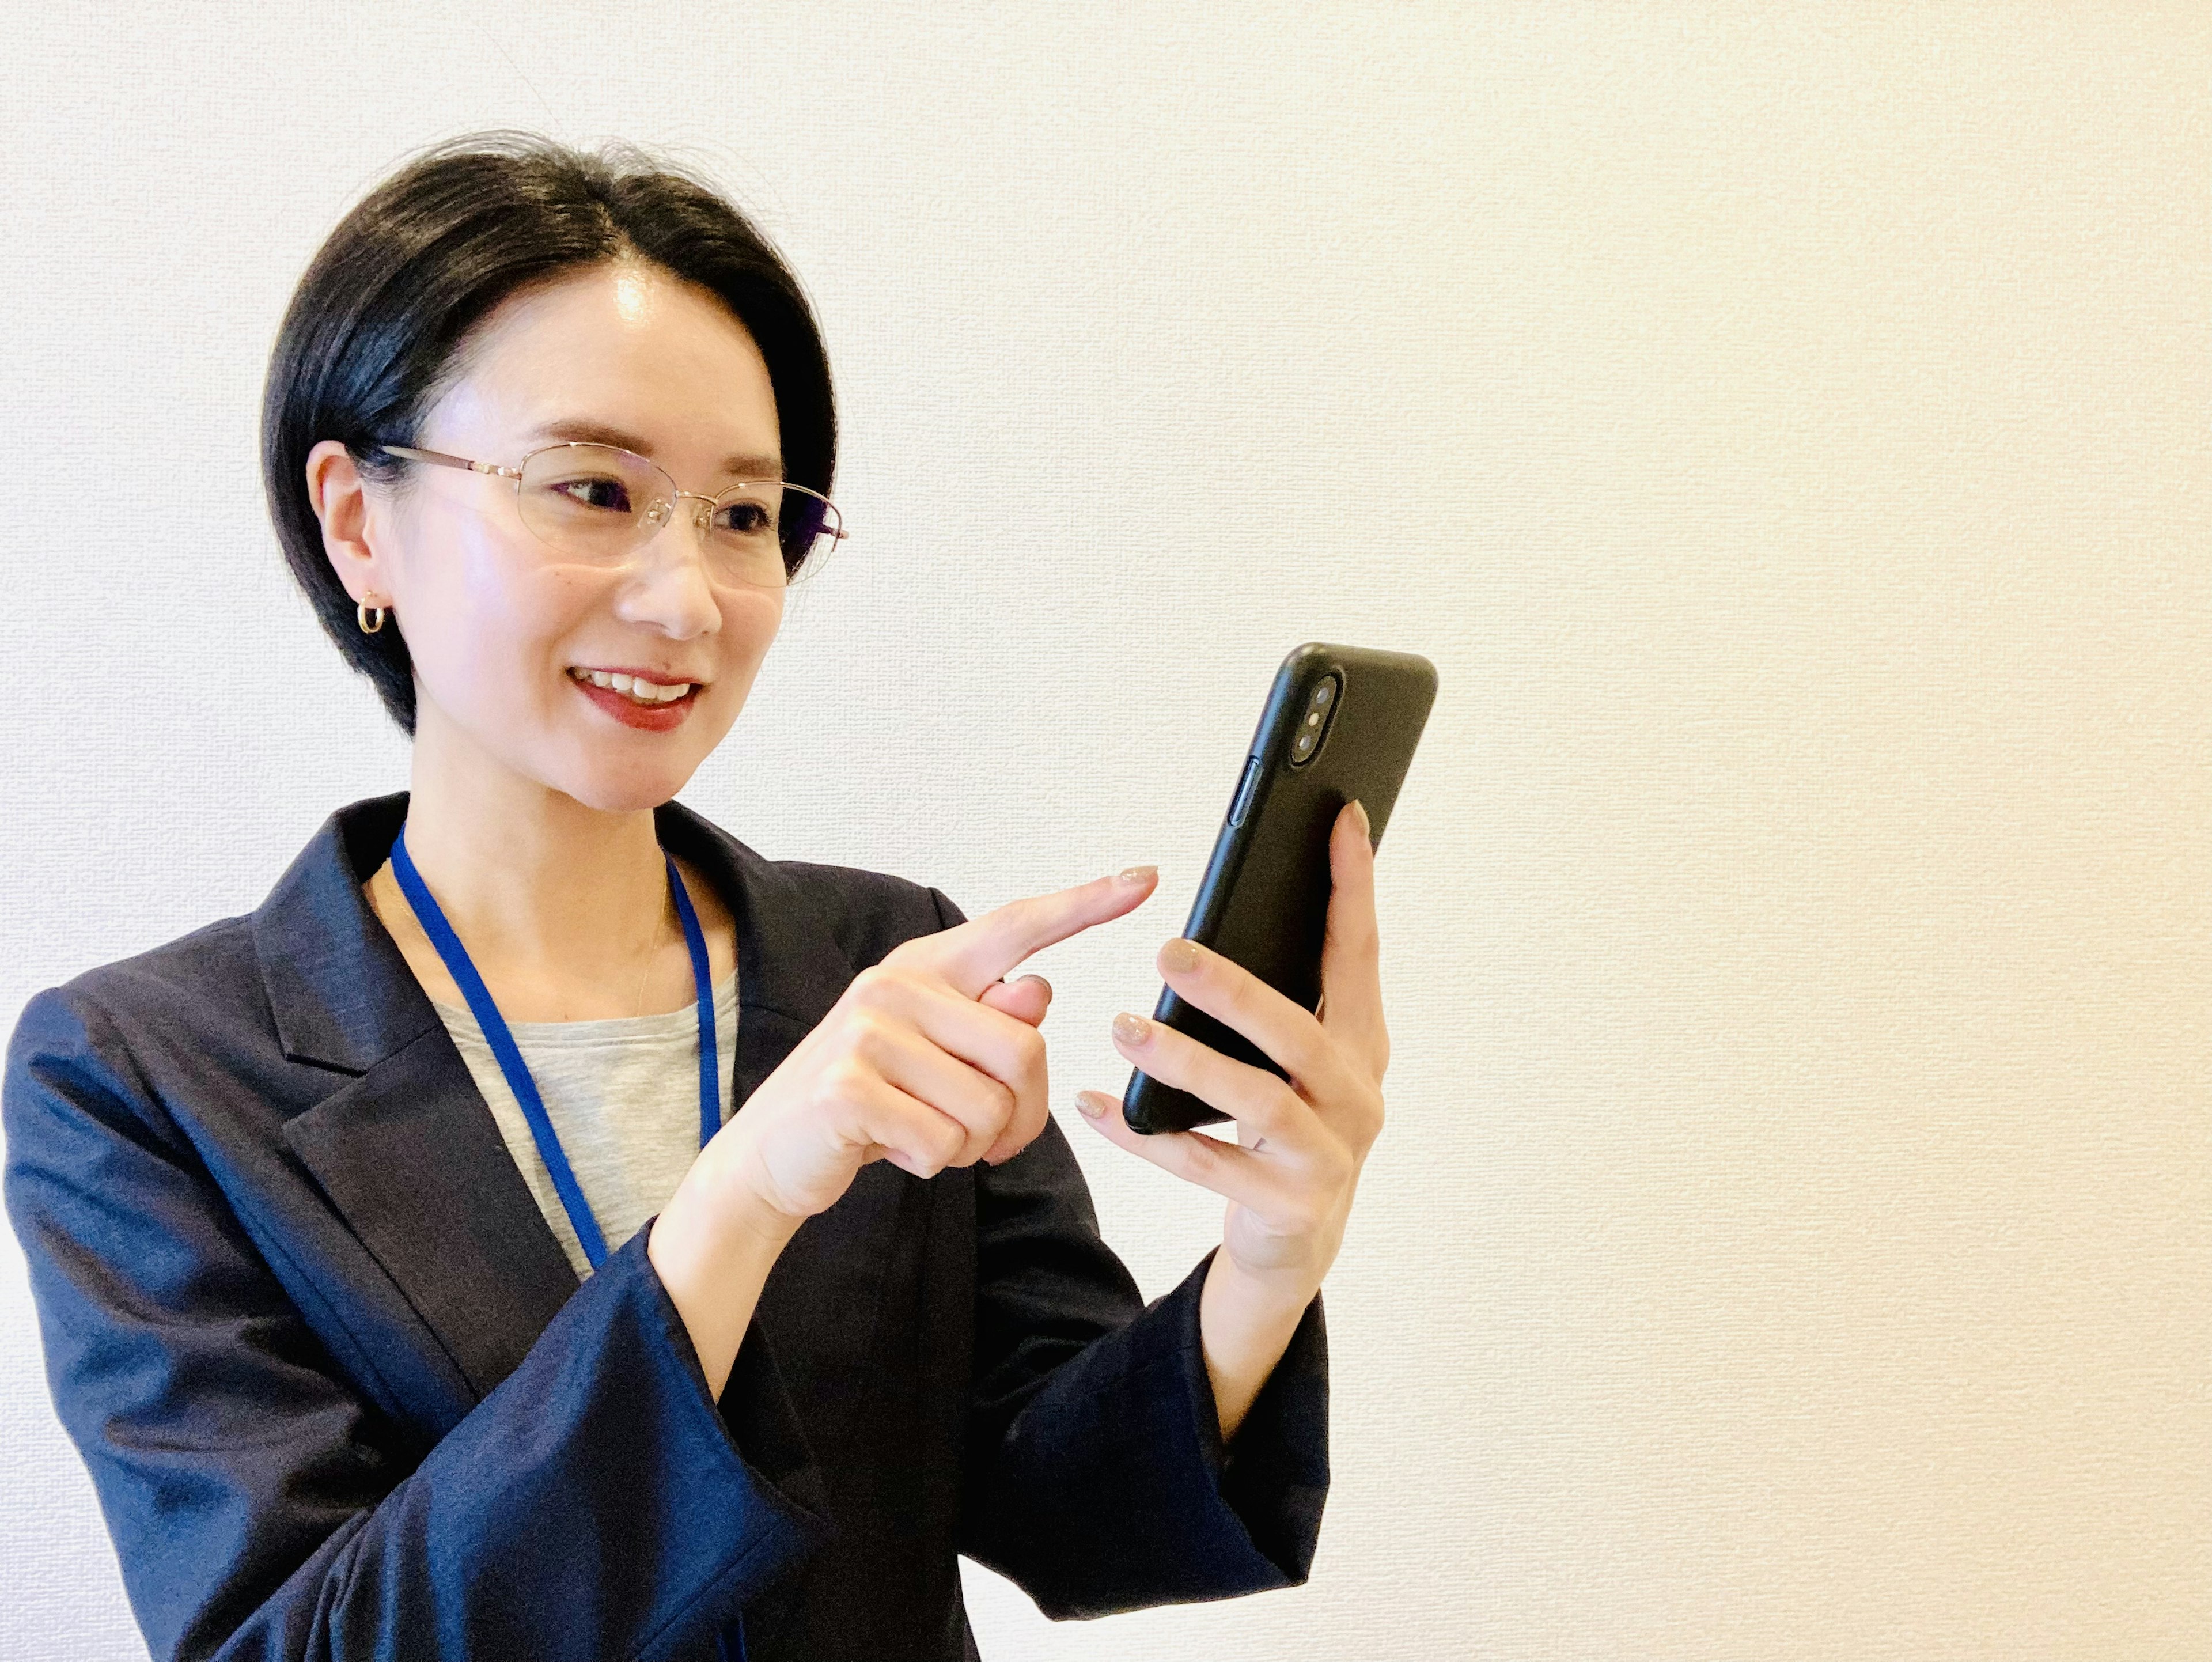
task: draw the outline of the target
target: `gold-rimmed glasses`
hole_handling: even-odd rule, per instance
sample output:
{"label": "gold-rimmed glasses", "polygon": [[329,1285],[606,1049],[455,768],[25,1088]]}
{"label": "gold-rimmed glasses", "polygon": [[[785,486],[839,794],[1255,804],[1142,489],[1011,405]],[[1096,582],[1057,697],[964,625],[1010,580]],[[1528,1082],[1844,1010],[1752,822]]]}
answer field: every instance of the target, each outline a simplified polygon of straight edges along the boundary
{"label": "gold-rimmed glasses", "polygon": [[779,479],[741,482],[711,497],[680,490],[665,469],[636,452],[603,443],[567,441],[534,449],[511,468],[435,451],[383,443],[372,447],[395,456],[459,468],[514,481],[522,523],[544,542],[579,563],[621,567],[677,514],[679,502],[694,502],[710,570],[718,581],[763,587],[785,588],[817,570],[845,533],[839,509],[822,493]]}

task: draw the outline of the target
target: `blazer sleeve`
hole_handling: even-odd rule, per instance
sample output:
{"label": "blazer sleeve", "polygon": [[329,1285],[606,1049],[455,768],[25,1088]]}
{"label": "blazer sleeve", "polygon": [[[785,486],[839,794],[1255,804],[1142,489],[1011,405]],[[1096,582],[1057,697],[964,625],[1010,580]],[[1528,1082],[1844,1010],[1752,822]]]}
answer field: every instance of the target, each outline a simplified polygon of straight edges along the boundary
{"label": "blazer sleeve", "polygon": [[[1146,1306],[1127,1268],[1102,1239],[1086,1184],[1065,1134],[1052,1122],[1013,1160],[976,1169],[976,1343],[963,1478],[961,1550],[1019,1584],[1049,1618],[1085,1617],[1163,1604],[1219,1598],[1304,1583],[1310,1571],[1328,1482],[1326,1332],[1318,1294],[1231,1441],[1225,1448],[1200,1343],[1199,1306],[1211,1252],[1171,1291]],[[935,895],[948,926],[963,920],[951,901]]]}
{"label": "blazer sleeve", "polygon": [[26,1256],[54,1402],[93,1478],[137,1620],[155,1659],[449,1659],[526,1656],[550,1662],[708,1654],[719,1625],[811,1549],[823,1529],[821,1488],[759,1333],[750,1334],[718,1405],[680,1318],[645,1253],[648,1223],[577,1289],[515,1369],[414,1464],[397,1456],[252,1245],[191,1144],[137,1077],[126,1048],[96,1003],[64,988],[42,991],[26,1007],[9,1045],[4,1083],[5,1206]]}

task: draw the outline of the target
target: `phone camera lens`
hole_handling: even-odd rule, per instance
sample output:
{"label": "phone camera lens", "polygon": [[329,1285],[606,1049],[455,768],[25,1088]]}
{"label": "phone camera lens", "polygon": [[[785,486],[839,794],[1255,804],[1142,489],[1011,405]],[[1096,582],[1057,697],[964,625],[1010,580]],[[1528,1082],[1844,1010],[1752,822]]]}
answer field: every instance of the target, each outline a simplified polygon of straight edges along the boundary
{"label": "phone camera lens", "polygon": [[1306,712],[1296,728],[1288,758],[1290,765],[1301,768],[1317,756],[1320,742],[1334,727],[1334,707],[1342,689],[1338,677],[1333,671],[1315,684],[1308,693]]}

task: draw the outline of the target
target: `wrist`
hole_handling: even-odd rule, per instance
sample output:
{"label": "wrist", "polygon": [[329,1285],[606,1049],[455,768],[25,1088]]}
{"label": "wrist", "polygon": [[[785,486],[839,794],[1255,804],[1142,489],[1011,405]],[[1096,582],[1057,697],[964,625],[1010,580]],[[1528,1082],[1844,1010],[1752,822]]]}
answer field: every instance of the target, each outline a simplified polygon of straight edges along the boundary
{"label": "wrist", "polygon": [[708,1180],[702,1163],[695,1166],[658,1216],[647,1251],[659,1266],[664,1262],[681,1268],[725,1273],[758,1260],[772,1263],[805,1220],[790,1217],[762,1201],[748,1184]]}
{"label": "wrist", "polygon": [[652,1223],[646,1255],[686,1328],[710,1391],[719,1401],[765,1281],[798,1225],[784,1227],[780,1215],[735,1195],[727,1202],[687,1180]]}
{"label": "wrist", "polygon": [[1256,1275],[1241,1268],[1224,1249],[1216,1252],[1201,1289],[1200,1309],[1201,1347],[1224,1443],[1234,1438],[1257,1394],[1283,1355],[1319,1287],[1314,1280],[1277,1273]]}
{"label": "wrist", "polygon": [[1218,1322],[1241,1329],[1271,1331],[1286,1326],[1294,1326],[1320,1289],[1320,1279],[1304,1272],[1285,1269],[1253,1270],[1241,1264],[1226,1247],[1218,1249],[1208,1269],[1202,1302],[1211,1308]]}

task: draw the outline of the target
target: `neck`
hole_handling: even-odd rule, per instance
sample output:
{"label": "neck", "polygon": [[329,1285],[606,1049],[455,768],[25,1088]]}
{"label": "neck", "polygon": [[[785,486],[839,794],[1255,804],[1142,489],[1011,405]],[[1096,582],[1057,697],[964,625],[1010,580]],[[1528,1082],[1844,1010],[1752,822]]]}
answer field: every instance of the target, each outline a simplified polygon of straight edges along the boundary
{"label": "neck", "polygon": [[405,830],[407,849],[425,883],[489,979],[489,967],[568,982],[597,983],[605,965],[636,965],[646,946],[675,927],[665,869],[650,808],[604,811],[515,772],[471,747],[441,742],[434,732],[417,729]]}

